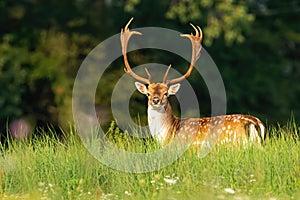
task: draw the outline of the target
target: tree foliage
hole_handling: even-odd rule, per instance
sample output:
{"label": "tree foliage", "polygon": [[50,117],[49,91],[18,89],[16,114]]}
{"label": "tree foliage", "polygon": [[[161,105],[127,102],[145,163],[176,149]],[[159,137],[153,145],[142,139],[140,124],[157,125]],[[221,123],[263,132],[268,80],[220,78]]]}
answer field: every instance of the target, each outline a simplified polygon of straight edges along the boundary
{"label": "tree foliage", "polygon": [[204,26],[205,42],[206,45],[211,45],[214,39],[218,38],[223,37],[228,46],[234,42],[242,43],[245,39],[243,32],[247,31],[255,19],[255,15],[249,12],[249,10],[245,0],[240,1],[228,0],[221,1],[205,0],[179,0],[174,2],[166,14],[167,18],[174,19],[178,18],[181,22],[186,23],[192,20],[194,24],[199,21],[203,23]]}
{"label": "tree foliage", "polygon": [[5,35],[0,46],[0,84],[1,88],[0,93],[0,106],[1,108],[0,119],[7,119],[10,117],[14,116],[18,117],[22,116],[23,112],[21,104],[22,102],[22,96],[25,91],[24,85],[25,83],[25,79],[27,72],[23,69],[22,65],[25,65],[26,61],[27,52],[23,48],[15,47],[10,44],[10,40],[12,39],[12,35]]}
{"label": "tree foliage", "polygon": [[[156,26],[174,29],[185,33],[191,31],[188,22],[201,26],[204,32],[204,46],[213,58],[219,68],[224,81],[227,93],[228,113],[248,113],[257,115],[267,122],[284,122],[293,112],[296,118],[300,117],[299,109],[300,89],[299,79],[300,75],[300,29],[298,23],[300,16],[300,7],[299,2],[293,0],[285,1],[275,0],[271,1],[265,0],[256,1],[244,0],[240,1],[230,0],[220,1],[204,0],[148,1],[134,0],[120,1],[114,0],[108,1],[100,0],[32,1],[28,0],[20,1],[0,0],[0,105],[1,109],[0,118],[1,127],[5,128],[6,122],[16,118],[28,118],[35,125],[51,124],[66,127],[72,121],[71,98],[74,79],[82,61],[95,46],[107,38],[118,33],[132,15],[136,18],[132,27]],[[123,74],[123,67],[122,60],[118,59],[103,76],[95,99],[97,104],[109,110],[111,93],[116,82]],[[130,56],[131,62],[135,65],[151,62],[169,64],[170,59],[179,66],[185,66],[185,62],[173,55],[151,50],[144,50],[143,53],[135,52]],[[205,115],[209,115],[210,101],[205,85],[195,73],[189,79],[197,93]],[[131,108],[135,105],[134,113],[145,114],[145,97],[135,93],[132,99]],[[178,68],[181,73],[186,69]]]}

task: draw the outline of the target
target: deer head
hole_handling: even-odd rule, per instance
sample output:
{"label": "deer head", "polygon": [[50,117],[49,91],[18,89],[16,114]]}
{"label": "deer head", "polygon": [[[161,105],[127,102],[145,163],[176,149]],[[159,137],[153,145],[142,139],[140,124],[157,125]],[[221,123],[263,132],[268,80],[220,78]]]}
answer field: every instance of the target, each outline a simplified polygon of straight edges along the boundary
{"label": "deer head", "polygon": [[157,83],[149,84],[148,88],[146,85],[145,85],[139,82],[135,82],[135,85],[138,91],[148,97],[148,106],[149,106],[154,109],[161,109],[162,107],[166,107],[166,106],[168,102],[167,98],[171,95],[175,95],[179,89],[180,88],[180,84],[179,83],[168,86],[168,85],[161,83]]}

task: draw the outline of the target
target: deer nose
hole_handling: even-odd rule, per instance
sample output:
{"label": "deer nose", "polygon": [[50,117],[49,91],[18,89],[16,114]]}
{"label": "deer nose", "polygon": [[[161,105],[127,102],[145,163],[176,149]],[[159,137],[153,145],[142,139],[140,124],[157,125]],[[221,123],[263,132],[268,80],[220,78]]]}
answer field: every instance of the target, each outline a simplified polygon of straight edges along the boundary
{"label": "deer nose", "polygon": [[153,104],[157,105],[160,101],[158,98],[154,98],[153,100]]}

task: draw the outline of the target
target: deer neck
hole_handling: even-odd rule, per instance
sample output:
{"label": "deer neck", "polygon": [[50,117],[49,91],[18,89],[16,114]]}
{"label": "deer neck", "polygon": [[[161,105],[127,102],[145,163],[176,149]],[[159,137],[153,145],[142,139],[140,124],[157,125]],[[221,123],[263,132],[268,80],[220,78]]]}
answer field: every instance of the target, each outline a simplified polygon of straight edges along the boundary
{"label": "deer neck", "polygon": [[167,104],[159,109],[156,109],[150,106],[148,106],[148,123],[151,135],[157,139],[161,144],[165,144],[168,138],[170,138],[170,134],[172,134],[172,127],[176,119],[176,117],[172,114],[172,110],[171,106],[169,102],[167,102]]}

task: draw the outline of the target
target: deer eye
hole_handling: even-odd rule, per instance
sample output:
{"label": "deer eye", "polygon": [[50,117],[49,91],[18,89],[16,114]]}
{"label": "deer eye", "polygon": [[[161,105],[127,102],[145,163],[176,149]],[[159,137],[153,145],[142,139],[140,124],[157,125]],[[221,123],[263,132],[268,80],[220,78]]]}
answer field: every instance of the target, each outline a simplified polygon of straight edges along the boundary
{"label": "deer eye", "polygon": [[164,96],[168,96],[168,95],[167,91],[165,94],[164,92]]}
{"label": "deer eye", "polygon": [[149,97],[150,95],[150,93],[147,93],[146,96]]}

